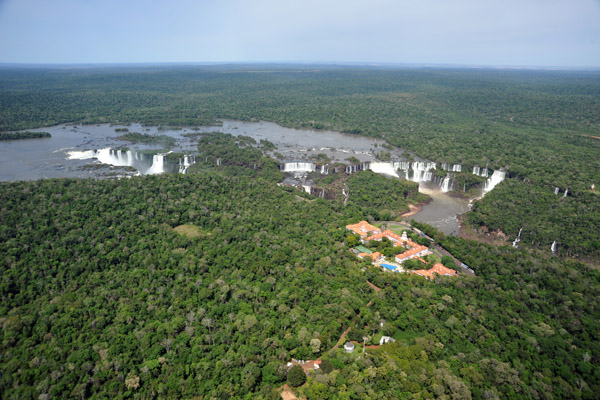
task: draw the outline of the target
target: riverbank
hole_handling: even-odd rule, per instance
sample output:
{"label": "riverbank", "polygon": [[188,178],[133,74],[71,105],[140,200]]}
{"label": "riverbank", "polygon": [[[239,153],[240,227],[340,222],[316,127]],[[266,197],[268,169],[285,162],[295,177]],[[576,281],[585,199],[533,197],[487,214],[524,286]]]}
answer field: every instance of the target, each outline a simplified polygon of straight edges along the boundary
{"label": "riverbank", "polygon": [[486,227],[481,228],[478,230],[473,229],[472,227],[464,223],[463,219],[461,214],[458,218],[460,228],[458,237],[466,239],[474,240],[478,242],[499,246],[507,244],[509,239],[507,235],[499,229],[496,231],[491,231]]}
{"label": "riverbank", "polygon": [[422,210],[423,206],[429,203],[431,201],[427,201],[429,202],[420,203],[416,205],[410,204],[408,204],[409,209],[410,210],[400,215],[401,218],[404,218],[413,216],[417,214]]}

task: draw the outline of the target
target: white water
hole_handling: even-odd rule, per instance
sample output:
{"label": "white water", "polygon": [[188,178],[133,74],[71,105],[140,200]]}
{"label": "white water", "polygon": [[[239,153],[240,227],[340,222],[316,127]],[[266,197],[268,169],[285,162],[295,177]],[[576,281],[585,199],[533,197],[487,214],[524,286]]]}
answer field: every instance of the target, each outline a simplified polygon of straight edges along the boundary
{"label": "white water", "polygon": [[563,196],[564,197],[562,198],[567,197],[568,192],[568,188],[567,190],[566,188]]}
{"label": "white water", "polygon": [[183,159],[180,159],[179,166],[179,173],[184,174],[185,174],[187,170],[191,165],[195,164],[195,157],[193,156],[184,155]]}
{"label": "white water", "polygon": [[558,242],[554,241],[551,246],[551,250],[554,254],[556,252],[557,248],[557,243]]}
{"label": "white water", "polygon": [[558,195],[559,191],[559,189],[557,186],[554,191],[554,194],[557,195]]}
{"label": "white water", "polygon": [[506,173],[505,171],[499,170],[495,170],[490,178],[485,182],[483,190],[484,190],[484,194],[492,190],[501,182],[505,179]]}
{"label": "white water", "polygon": [[488,169],[487,167],[483,168],[483,169],[478,166],[474,166],[473,169],[472,174],[475,175],[487,178],[488,176]]}
{"label": "white water", "polygon": [[461,172],[462,170],[462,165],[460,164],[453,164],[455,165],[450,164],[442,163],[442,169],[446,171],[455,172]]}
{"label": "white water", "polygon": [[151,168],[148,170],[147,174],[153,175],[157,174],[161,174],[165,172],[165,167],[166,155],[164,154],[156,154],[153,156],[153,160]]}
{"label": "white water", "polygon": [[384,162],[371,162],[369,165],[369,169],[375,173],[387,175],[399,178],[396,167],[395,169],[394,167],[394,163]]}
{"label": "white water", "polygon": [[450,175],[447,175],[444,179],[442,183],[441,188],[442,192],[447,192],[451,190],[450,187]]}
{"label": "white water", "polygon": [[135,159],[131,151],[116,150],[109,148],[102,148],[104,149],[81,151],[71,151],[67,152],[67,159],[73,160],[75,159],[80,160],[96,158],[102,163],[117,166],[132,166]]}
{"label": "white water", "polygon": [[520,241],[520,239],[522,231],[523,228],[521,227],[519,231],[518,235],[514,241],[513,241],[512,245],[514,248],[518,248],[518,244]]}
{"label": "white water", "polygon": [[284,163],[283,165],[284,167],[283,172],[312,172],[316,170],[316,166],[314,163],[302,162],[292,162],[288,163]]}

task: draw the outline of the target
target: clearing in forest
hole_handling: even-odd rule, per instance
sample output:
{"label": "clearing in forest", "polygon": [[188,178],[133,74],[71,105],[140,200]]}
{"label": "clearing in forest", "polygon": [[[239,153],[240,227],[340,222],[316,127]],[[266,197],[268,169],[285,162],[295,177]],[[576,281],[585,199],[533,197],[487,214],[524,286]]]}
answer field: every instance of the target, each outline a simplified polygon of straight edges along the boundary
{"label": "clearing in forest", "polygon": [[189,238],[197,238],[203,236],[203,235],[199,227],[196,226],[191,224],[183,224],[173,228],[175,232],[176,232],[181,235],[187,236]]}

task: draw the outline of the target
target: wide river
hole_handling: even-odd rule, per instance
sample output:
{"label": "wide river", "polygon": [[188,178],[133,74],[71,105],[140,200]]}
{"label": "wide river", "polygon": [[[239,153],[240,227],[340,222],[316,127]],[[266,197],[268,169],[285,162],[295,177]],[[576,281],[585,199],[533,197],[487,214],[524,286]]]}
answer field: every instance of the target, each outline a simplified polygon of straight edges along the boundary
{"label": "wide river", "polygon": [[[274,123],[233,121],[225,120],[222,126],[216,126],[167,130],[135,124],[127,125],[61,125],[32,130],[50,132],[51,138],[10,141],[0,141],[0,181],[30,180],[65,177],[94,178],[143,174],[184,171],[196,150],[195,142],[183,134],[197,132],[218,132],[249,136],[258,141],[264,139],[273,143],[286,161],[310,161],[310,155],[325,154],[333,161],[345,162],[351,156],[363,162],[376,162],[375,154],[381,151],[390,152],[393,160],[401,160],[406,155],[402,149],[397,148],[391,149],[383,148],[384,140],[329,131],[303,130],[284,128]],[[457,234],[460,227],[456,216],[469,210],[468,201],[452,197],[441,191],[438,184],[420,183],[420,191],[431,196],[433,201],[422,208],[420,212],[410,218],[431,224],[447,234]],[[176,139],[176,146],[169,150],[187,155],[175,161],[152,154],[161,152],[161,146],[134,144],[117,139],[122,133],[117,130],[125,128],[132,132],[167,135]],[[115,166],[108,169],[106,163]],[[124,147],[128,151],[118,151]]]}

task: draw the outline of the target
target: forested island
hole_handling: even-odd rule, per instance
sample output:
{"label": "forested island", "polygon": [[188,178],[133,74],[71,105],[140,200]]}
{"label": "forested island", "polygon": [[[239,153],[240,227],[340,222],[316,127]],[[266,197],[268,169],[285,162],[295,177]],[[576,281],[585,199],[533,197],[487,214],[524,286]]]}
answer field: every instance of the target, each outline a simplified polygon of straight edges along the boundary
{"label": "forested island", "polygon": [[39,132],[26,131],[22,132],[0,132],[0,140],[16,140],[25,139],[46,138],[51,137],[51,134],[47,132]]}
{"label": "forested island", "polygon": [[[0,183],[0,390],[3,398],[220,398],[279,399],[285,383],[306,399],[460,398],[464,399],[597,398],[600,393],[600,271],[600,199],[593,183],[600,183],[599,135],[600,74],[591,72],[215,66],[160,68],[144,67],[74,70],[1,70],[0,129],[30,129],[66,122],[133,122],[177,127],[216,124],[220,118],[273,120],[285,126],[327,129],[377,137],[434,161],[507,170],[507,179],[475,203],[462,220],[478,235],[496,231],[508,236],[499,246],[444,234],[424,224],[411,223],[424,234],[419,243],[440,247],[474,271],[432,280],[411,274],[390,273],[351,253],[356,240],[344,227],[361,219],[380,225],[401,217],[410,205],[428,201],[415,183],[362,171],[346,176],[341,172],[315,182],[319,187],[343,190],[346,195],[321,198],[281,184],[283,176],[269,142],[216,133],[197,134],[197,162],[182,173],[121,179],[54,179]],[[316,360],[321,367],[302,374],[291,360]],[[457,171],[465,185],[482,181]],[[516,248],[509,244],[522,227],[521,244]],[[339,341],[355,343],[351,353]],[[395,340],[379,345],[384,336]]]}

